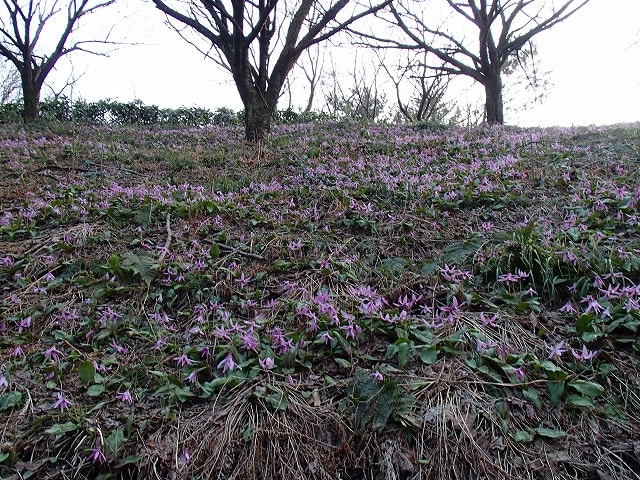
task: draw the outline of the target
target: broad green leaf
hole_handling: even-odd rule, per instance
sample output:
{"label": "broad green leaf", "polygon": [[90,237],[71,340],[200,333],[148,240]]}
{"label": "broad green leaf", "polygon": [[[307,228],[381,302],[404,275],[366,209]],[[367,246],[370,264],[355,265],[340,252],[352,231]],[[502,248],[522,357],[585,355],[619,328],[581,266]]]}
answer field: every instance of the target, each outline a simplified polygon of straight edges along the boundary
{"label": "broad green leaf", "polygon": [[536,434],[542,437],[555,439],[565,437],[567,432],[541,427],[534,429],[533,430]]}
{"label": "broad green leaf", "polygon": [[338,357],[337,357],[333,359],[337,364],[343,368],[347,369],[351,369],[352,365],[351,364],[348,360]]}
{"label": "broad green leaf", "polygon": [[124,434],[122,429],[116,429],[111,431],[109,435],[105,439],[105,445],[106,449],[105,453],[111,456],[115,456],[116,454],[121,448],[124,442]]}
{"label": "broad green leaf", "polygon": [[576,379],[569,382],[568,381],[568,385],[584,395],[592,398],[602,394],[606,390],[599,384],[594,382]]}
{"label": "broad green leaf", "polygon": [[412,353],[412,349],[410,344],[406,343],[400,343],[398,346],[398,362],[401,367],[405,366],[410,358]]}
{"label": "broad green leaf", "polygon": [[437,361],[438,351],[435,347],[430,347],[428,348],[422,348],[420,358],[422,362],[428,365],[432,365]]}
{"label": "broad green leaf", "polygon": [[550,395],[551,401],[554,406],[558,404],[564,392],[565,387],[565,383],[562,381],[550,381],[547,385],[548,390]]}
{"label": "broad green leaf", "polygon": [[90,386],[87,390],[87,394],[90,396],[96,397],[101,395],[103,394],[105,390],[105,385],[95,384]]}
{"label": "broad green leaf", "polygon": [[137,465],[142,459],[142,457],[138,455],[133,455],[117,461],[116,464],[117,467],[123,467],[129,465]]}
{"label": "broad green leaf", "polygon": [[0,463],[2,463],[6,460],[11,456],[11,453],[9,452],[3,452],[5,453],[0,453]]}
{"label": "broad green leaf", "polygon": [[586,332],[594,332],[593,323],[595,317],[591,314],[582,314],[576,322],[576,332],[580,335]]}
{"label": "broad green leaf", "polygon": [[567,373],[561,368],[557,366],[550,361],[547,360],[540,363],[540,366],[544,369],[547,376],[550,380],[563,380],[567,377]]}
{"label": "broad green leaf", "polygon": [[523,390],[523,396],[531,401],[538,410],[542,410],[542,403],[538,393],[537,389],[533,388],[531,388]]}
{"label": "broad green leaf", "polygon": [[74,431],[78,429],[78,425],[73,422],[67,422],[63,424],[59,423],[54,425],[44,432],[55,435],[62,435],[66,433]]}
{"label": "broad green leaf", "polygon": [[92,361],[85,361],[78,363],[77,370],[81,380],[81,383],[86,386],[93,381],[95,373],[95,368]]}
{"label": "broad green leaf", "polygon": [[519,442],[524,443],[533,441],[534,437],[534,434],[529,431],[523,430],[519,430],[514,433],[513,437],[516,442]]}
{"label": "broad green leaf", "polygon": [[0,396],[0,411],[4,411],[17,406],[22,402],[23,394],[18,391],[11,391],[7,393]]}
{"label": "broad green leaf", "polygon": [[214,260],[220,257],[220,248],[218,244],[217,243],[213,243],[209,250],[210,256],[210,258]]}
{"label": "broad green leaf", "polygon": [[120,273],[121,271],[121,264],[120,259],[118,255],[114,253],[114,254],[109,257],[108,262],[108,266],[109,270],[113,273]]}
{"label": "broad green leaf", "polygon": [[583,407],[592,409],[596,406],[592,399],[588,397],[581,395],[573,394],[569,394],[565,400],[566,404],[579,407]]}

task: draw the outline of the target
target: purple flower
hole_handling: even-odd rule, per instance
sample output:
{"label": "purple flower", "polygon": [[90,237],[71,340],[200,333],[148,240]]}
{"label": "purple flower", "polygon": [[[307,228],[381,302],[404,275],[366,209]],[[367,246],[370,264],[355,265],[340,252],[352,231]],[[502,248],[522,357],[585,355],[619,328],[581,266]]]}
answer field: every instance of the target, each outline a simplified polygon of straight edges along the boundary
{"label": "purple flower", "polygon": [[18,333],[22,332],[23,328],[24,329],[30,328],[32,319],[31,316],[27,316],[21,320],[18,326]]}
{"label": "purple flower", "polygon": [[173,358],[173,360],[179,367],[189,366],[193,365],[194,362],[184,353],[181,355]]}
{"label": "purple flower", "polygon": [[251,278],[249,277],[245,277],[244,273],[241,273],[241,276],[233,281],[239,284],[241,288],[243,288],[247,286],[251,281]]}
{"label": "purple flower", "polygon": [[564,353],[567,351],[564,347],[564,341],[561,341],[555,345],[550,346],[545,343],[545,344],[549,350],[549,354],[548,358],[550,359],[555,358],[559,359],[562,355]]}
{"label": "purple flower", "polygon": [[187,377],[186,380],[187,382],[192,384],[196,382],[197,378],[197,370],[193,370]]}
{"label": "purple flower", "polygon": [[582,299],[581,298],[581,303],[588,303],[588,305],[584,313],[588,313],[593,310],[596,315],[604,310],[604,307],[595,299],[590,295],[587,296]]}
{"label": "purple flower", "polygon": [[48,282],[51,282],[55,280],[55,276],[51,273],[53,272],[49,272],[43,276],[42,279]]}
{"label": "purple flower", "polygon": [[323,340],[325,344],[329,344],[333,340],[329,332],[324,332],[318,337]]}
{"label": "purple flower", "polygon": [[273,358],[269,357],[267,357],[263,359],[259,359],[259,363],[260,367],[264,370],[271,370],[274,366],[275,363]]}
{"label": "purple flower", "polygon": [[518,368],[513,369],[512,374],[519,380],[524,380],[525,376],[525,375],[524,371],[522,367],[518,367]]}
{"label": "purple flower", "polygon": [[0,388],[7,388],[8,386],[8,382],[4,374],[0,374]]}
{"label": "purple flower", "polygon": [[58,360],[59,357],[64,356],[64,353],[56,348],[57,347],[53,346],[49,349],[44,351],[43,354],[45,358],[49,359],[54,362]]}
{"label": "purple flower", "polygon": [[109,321],[115,321],[122,316],[118,313],[109,307],[107,306],[102,312],[100,318],[99,317],[99,322],[102,327],[106,326]]}
{"label": "purple flower", "polygon": [[55,409],[59,408],[61,412],[62,412],[72,404],[62,393],[58,392],[56,395],[56,400],[51,406],[51,408]]}
{"label": "purple flower", "polygon": [[375,371],[371,373],[371,377],[372,377],[374,381],[378,382],[383,380],[384,378],[382,374],[378,371]]}
{"label": "purple flower", "polygon": [[116,396],[118,399],[126,403],[131,404],[133,403],[133,399],[131,395],[129,390],[127,389],[126,391],[118,393]]}
{"label": "purple flower", "polygon": [[222,368],[224,374],[228,371],[232,371],[236,369],[241,369],[236,363],[234,360],[231,352],[228,352],[228,353],[223,360],[218,363],[217,368]]}
{"label": "purple flower", "polygon": [[181,456],[180,457],[180,461],[182,464],[186,464],[189,462],[190,458],[190,454],[188,450],[186,449],[184,449]]}
{"label": "purple flower", "polygon": [[101,449],[100,443],[97,439],[94,448],[90,449],[90,452],[88,456],[89,460],[91,460],[93,464],[94,463],[102,463],[106,462],[106,458],[104,454]]}
{"label": "purple flower", "polygon": [[497,313],[492,316],[493,317],[487,318],[484,313],[485,312],[481,312],[480,316],[480,320],[481,320],[483,326],[488,326],[495,327],[499,326],[495,323],[498,318],[498,314]]}
{"label": "purple flower", "polygon": [[576,313],[577,311],[572,301],[568,300],[559,310],[559,311],[567,313]]}
{"label": "purple flower", "polygon": [[128,349],[117,344],[114,338],[113,337],[110,343],[110,346],[115,349],[117,353],[127,353],[128,351]]}
{"label": "purple flower", "polygon": [[487,351],[492,348],[496,347],[496,344],[493,342],[485,342],[479,339],[476,339],[476,349],[479,353],[483,353]]}
{"label": "purple flower", "polygon": [[593,359],[597,354],[599,352],[595,351],[591,351],[587,349],[586,345],[583,345],[582,350],[579,352],[575,350],[572,349],[571,352],[574,358],[579,361],[584,361]]}

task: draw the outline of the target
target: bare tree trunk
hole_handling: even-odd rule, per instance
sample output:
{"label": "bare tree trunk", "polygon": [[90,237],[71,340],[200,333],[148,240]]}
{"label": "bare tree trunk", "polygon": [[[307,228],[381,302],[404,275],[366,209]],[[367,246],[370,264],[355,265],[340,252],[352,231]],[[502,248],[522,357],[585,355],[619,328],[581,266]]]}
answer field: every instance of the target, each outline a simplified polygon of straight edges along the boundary
{"label": "bare tree trunk", "polygon": [[271,106],[266,104],[264,99],[259,97],[253,96],[251,100],[245,104],[245,140],[251,143],[258,143],[262,142],[270,131],[272,117],[275,111],[275,105]]}
{"label": "bare tree trunk", "polygon": [[502,83],[500,74],[498,73],[488,78],[485,84],[486,101],[485,105],[486,111],[486,121],[490,124],[504,124],[503,102],[502,91]]}
{"label": "bare tree trunk", "polygon": [[32,123],[38,120],[40,111],[39,110],[40,92],[40,88],[27,81],[23,81],[23,105],[24,103],[23,118],[26,123]]}

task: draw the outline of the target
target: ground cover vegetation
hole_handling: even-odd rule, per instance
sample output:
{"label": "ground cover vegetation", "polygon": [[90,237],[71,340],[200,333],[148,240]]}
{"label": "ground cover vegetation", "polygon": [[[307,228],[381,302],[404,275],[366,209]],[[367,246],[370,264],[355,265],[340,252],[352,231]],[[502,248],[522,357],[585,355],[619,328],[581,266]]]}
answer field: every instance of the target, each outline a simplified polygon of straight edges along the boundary
{"label": "ground cover vegetation", "polygon": [[638,479],[640,446],[640,386],[637,333],[640,322],[640,192],[639,179],[640,131],[637,126],[537,130],[496,127],[475,129],[360,125],[326,122],[275,126],[258,157],[243,141],[243,127],[174,128],[146,126],[92,126],[66,123],[0,126],[0,472],[2,478],[231,478],[398,479],[489,478]]}

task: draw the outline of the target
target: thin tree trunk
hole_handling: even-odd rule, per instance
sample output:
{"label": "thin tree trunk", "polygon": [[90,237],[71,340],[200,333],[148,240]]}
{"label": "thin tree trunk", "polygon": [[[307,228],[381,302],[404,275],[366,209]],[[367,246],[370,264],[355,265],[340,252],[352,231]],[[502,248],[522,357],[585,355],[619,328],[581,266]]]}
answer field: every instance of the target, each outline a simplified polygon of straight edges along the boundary
{"label": "thin tree trunk", "polygon": [[486,119],[489,124],[504,124],[504,122],[502,88],[502,83],[500,74],[498,73],[488,78],[485,84],[486,102],[485,106],[486,110]]}

